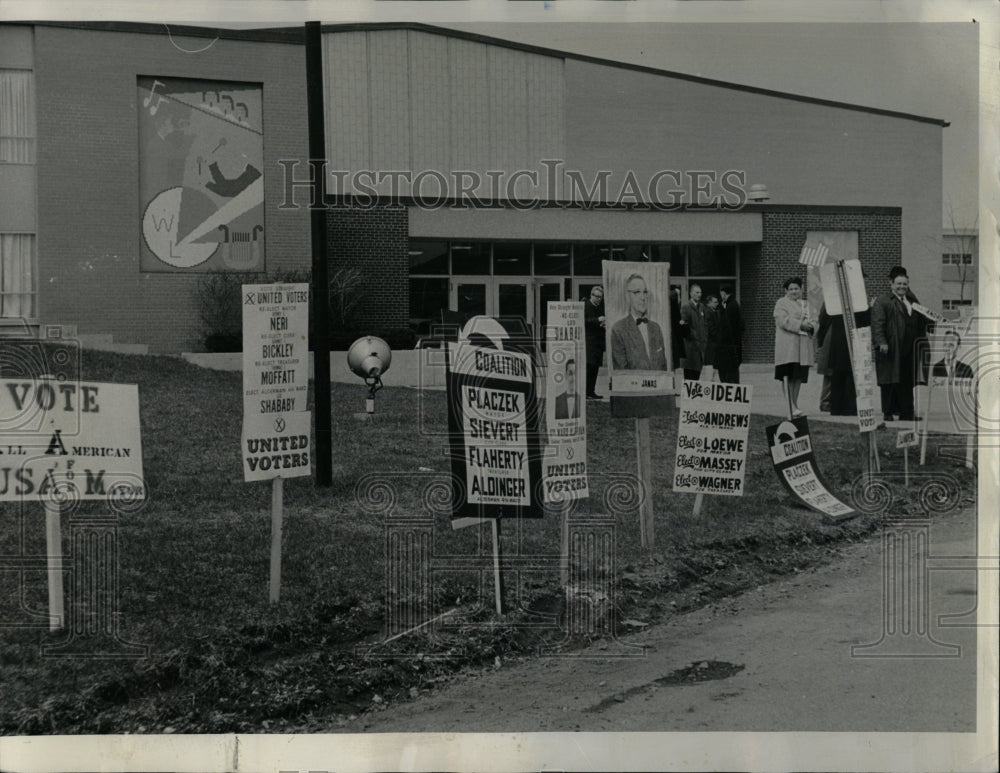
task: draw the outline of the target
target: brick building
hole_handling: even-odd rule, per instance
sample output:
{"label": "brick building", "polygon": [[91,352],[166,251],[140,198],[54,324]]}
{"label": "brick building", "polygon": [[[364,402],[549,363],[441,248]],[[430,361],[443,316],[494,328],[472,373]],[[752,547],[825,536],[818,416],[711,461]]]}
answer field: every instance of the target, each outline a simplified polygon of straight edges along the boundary
{"label": "brick building", "polygon": [[[883,291],[888,267],[903,263],[922,302],[941,307],[942,120],[780,93],[543,49],[418,24],[325,26],[323,38],[330,269],[356,269],[351,325],[374,330],[410,326],[422,332],[444,313],[519,315],[538,330],[546,300],[579,299],[600,279],[602,259],[670,261],[673,284],[699,282],[707,293],[733,283],[747,318],[746,358],[769,361],[774,333],[771,312],[785,276],[805,273],[796,261],[808,233],[856,234],[857,253],[869,276],[869,294]],[[233,31],[134,24],[0,24],[0,324],[66,325],[82,338],[104,336],[159,352],[198,351],[204,347],[197,288],[212,273],[310,269],[308,190],[305,51],[302,29]]]}

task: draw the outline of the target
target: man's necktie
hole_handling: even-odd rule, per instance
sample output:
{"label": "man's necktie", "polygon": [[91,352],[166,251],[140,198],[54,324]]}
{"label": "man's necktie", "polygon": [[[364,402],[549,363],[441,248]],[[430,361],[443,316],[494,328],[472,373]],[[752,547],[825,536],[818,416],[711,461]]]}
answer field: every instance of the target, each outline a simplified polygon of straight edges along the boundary
{"label": "man's necktie", "polygon": [[648,323],[648,319],[647,317],[643,317],[641,318],[637,318],[636,321],[637,326],[640,325]]}

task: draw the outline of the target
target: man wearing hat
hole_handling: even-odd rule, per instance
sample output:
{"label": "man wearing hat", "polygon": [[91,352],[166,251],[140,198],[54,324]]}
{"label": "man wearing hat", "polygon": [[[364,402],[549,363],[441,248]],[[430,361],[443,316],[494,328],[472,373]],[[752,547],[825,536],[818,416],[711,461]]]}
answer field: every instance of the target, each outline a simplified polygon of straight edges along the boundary
{"label": "man wearing hat", "polygon": [[913,304],[918,303],[916,296],[909,290],[908,274],[902,266],[896,266],[891,269],[889,276],[889,292],[877,298],[871,309],[872,340],[875,350],[877,380],[880,386],[883,412],[885,421],[893,421],[895,415],[902,421],[914,421],[915,346],[918,340],[926,334],[925,318],[913,308]]}

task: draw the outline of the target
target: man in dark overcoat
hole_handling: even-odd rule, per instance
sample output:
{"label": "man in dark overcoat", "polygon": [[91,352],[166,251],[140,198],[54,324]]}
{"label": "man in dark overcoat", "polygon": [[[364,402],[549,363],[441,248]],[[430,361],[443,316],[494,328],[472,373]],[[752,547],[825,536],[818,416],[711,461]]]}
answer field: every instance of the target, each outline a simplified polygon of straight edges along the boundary
{"label": "man in dark overcoat", "polygon": [[877,298],[871,309],[872,340],[875,351],[877,381],[880,386],[884,419],[891,422],[897,415],[901,421],[914,421],[915,343],[926,334],[925,318],[912,306],[919,301],[909,289],[908,275],[903,267],[897,266],[890,271],[890,291]]}

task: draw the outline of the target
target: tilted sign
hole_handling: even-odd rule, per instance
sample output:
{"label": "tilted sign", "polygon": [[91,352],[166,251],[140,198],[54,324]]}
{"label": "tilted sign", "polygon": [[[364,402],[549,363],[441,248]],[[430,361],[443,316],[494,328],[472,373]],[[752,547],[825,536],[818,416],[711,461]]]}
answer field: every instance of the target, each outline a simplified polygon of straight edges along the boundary
{"label": "tilted sign", "polygon": [[308,391],[308,283],[291,284],[243,285],[243,370],[244,414],[268,415],[305,410]]}
{"label": "tilted sign", "polygon": [[452,511],[454,519],[478,519],[508,517],[541,517],[537,486],[541,476],[534,368],[530,355],[477,346],[466,343],[449,343],[446,350],[446,374],[453,481]]}
{"label": "tilted sign", "polygon": [[49,379],[20,380],[0,380],[0,501],[16,501],[29,497],[59,501],[66,499],[102,500],[107,498],[142,499],[146,496],[143,474],[137,385],[84,382],[61,382]]}
{"label": "tilted sign", "polygon": [[778,477],[790,493],[809,507],[830,516],[843,516],[855,511],[833,495],[819,473],[813,453],[807,419],[795,418],[765,428],[769,448]]}
{"label": "tilted sign", "polygon": [[752,385],[729,384],[691,381],[684,381],[682,385],[673,491],[738,496],[743,496],[752,391]]}
{"label": "tilted sign", "polygon": [[544,501],[553,503],[588,497],[586,446],[586,403],[583,393],[586,369],[586,355],[584,343],[584,302],[551,302],[547,306],[546,338],[548,366],[546,370],[546,422],[548,441],[543,464]]}

